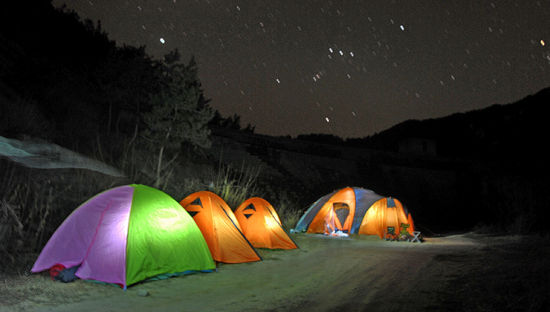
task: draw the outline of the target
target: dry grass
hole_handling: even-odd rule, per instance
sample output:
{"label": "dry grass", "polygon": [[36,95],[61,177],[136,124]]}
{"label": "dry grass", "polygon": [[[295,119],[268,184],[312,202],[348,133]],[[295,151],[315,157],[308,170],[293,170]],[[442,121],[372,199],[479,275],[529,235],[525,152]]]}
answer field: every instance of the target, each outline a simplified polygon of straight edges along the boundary
{"label": "dry grass", "polygon": [[287,192],[281,191],[273,202],[272,204],[277,212],[281,220],[283,226],[288,230],[294,228],[302,215],[302,211],[296,205],[296,201],[291,198]]}
{"label": "dry grass", "polygon": [[260,181],[261,168],[257,167],[246,167],[243,165],[238,171],[230,166],[220,165],[212,181],[208,187],[211,191],[217,194],[225,200],[232,209],[236,209],[242,202],[251,197],[256,196],[264,198],[272,204],[279,216],[284,227],[287,229],[293,228],[300,218],[302,213],[296,203],[296,197],[283,187],[275,185],[266,184],[264,181]]}
{"label": "dry grass", "polygon": [[114,181],[104,179],[101,175],[88,172],[84,170],[37,170],[19,167],[5,161],[0,161],[0,224],[0,254],[0,266],[2,271],[15,271],[20,272],[27,271],[34,259],[29,259],[28,255],[38,253],[62,221],[79,205],[93,195],[111,186]]}
{"label": "dry grass", "polygon": [[261,168],[245,166],[243,163],[239,171],[228,165],[220,165],[209,186],[210,190],[223,198],[232,209],[236,209],[243,201],[252,196],[258,195],[259,191],[257,183]]}

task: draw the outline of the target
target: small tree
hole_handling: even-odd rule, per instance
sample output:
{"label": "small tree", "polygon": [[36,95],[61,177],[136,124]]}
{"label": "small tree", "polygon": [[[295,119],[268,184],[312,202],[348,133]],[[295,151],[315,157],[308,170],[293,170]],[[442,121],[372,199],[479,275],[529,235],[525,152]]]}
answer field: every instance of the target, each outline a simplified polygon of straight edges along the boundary
{"label": "small tree", "polygon": [[[179,63],[179,54],[177,50],[165,56],[164,61],[159,63],[159,72],[162,85],[159,92],[151,96],[150,101],[151,110],[142,114],[145,125],[143,136],[146,140],[150,149],[158,153],[155,172],[155,187],[159,187],[165,177],[164,170],[177,159],[182,148],[209,148],[211,143],[209,137],[210,131],[207,126],[208,122],[212,119],[213,113],[204,97],[198,77],[198,67],[193,57],[187,65]],[[172,152],[170,160],[164,164],[163,159]]]}

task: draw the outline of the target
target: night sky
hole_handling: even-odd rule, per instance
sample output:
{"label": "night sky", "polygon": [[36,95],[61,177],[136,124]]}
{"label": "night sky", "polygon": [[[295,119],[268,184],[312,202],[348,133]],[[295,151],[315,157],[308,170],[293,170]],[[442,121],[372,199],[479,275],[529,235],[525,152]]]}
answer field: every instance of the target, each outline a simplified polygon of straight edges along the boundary
{"label": "night sky", "polygon": [[148,53],[158,58],[177,47],[186,61],[194,54],[199,64],[199,74],[207,98],[212,99],[211,105],[225,116],[239,114],[243,126],[250,123],[256,126],[256,132],[273,135],[325,133],[346,137],[363,137],[386,129],[407,119],[425,119],[484,107],[497,103],[511,103],[550,85],[550,1],[517,0],[513,1],[470,1],[466,0],[406,1],[218,0],[79,0],[69,1],[53,0],[54,5],[59,6],[65,2],[82,17],[101,22],[103,29],[120,44],[145,45]]}

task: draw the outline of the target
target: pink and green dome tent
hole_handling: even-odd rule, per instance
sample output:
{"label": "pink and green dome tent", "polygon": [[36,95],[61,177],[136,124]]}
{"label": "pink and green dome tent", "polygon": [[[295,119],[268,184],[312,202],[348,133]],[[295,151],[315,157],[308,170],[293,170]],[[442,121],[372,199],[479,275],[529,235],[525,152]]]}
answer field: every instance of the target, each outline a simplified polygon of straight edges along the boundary
{"label": "pink and green dome tent", "polygon": [[52,236],[42,251],[32,268],[32,272],[40,272],[59,265],[69,268],[79,265],[75,275],[82,279],[89,279],[109,283],[118,284],[125,288],[130,285],[149,278],[161,275],[179,275],[196,271],[207,271],[215,269],[215,265],[205,240],[193,219],[176,201],[162,191],[143,185],[130,185],[113,188],[93,197],[76,209],[60,226]]}

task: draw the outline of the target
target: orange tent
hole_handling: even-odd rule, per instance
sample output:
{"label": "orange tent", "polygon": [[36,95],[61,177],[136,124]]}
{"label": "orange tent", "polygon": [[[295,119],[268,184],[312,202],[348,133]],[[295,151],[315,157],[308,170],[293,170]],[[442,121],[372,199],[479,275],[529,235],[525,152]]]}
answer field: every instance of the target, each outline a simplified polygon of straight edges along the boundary
{"label": "orange tent", "polygon": [[235,216],[232,211],[222,198],[212,192],[206,191],[201,191],[192,194],[183,199],[180,203],[191,215],[201,231],[207,243],[213,258],[215,261],[227,263],[237,263],[257,261],[261,260],[261,258],[244,235]]}
{"label": "orange tent", "polygon": [[254,197],[246,200],[235,210],[235,215],[241,227],[244,234],[254,247],[259,248],[282,249],[297,249],[296,245],[283,229],[278,215],[270,203],[263,199],[258,197]]}
{"label": "orange tent", "polygon": [[414,230],[414,225],[411,216],[398,200],[381,196],[370,190],[354,187],[347,187],[324,196],[311,205],[310,207],[298,222],[295,231],[299,232],[332,234],[337,231],[350,234],[356,234],[379,235],[382,239],[388,226],[394,226],[397,234],[401,229],[401,224],[405,224],[409,225],[407,231],[412,234]]}
{"label": "orange tent", "polygon": [[407,213],[399,200],[390,197],[388,198],[383,198],[374,203],[367,211],[361,223],[359,230],[359,234],[373,235],[377,235],[382,238],[384,237],[387,227],[394,227],[397,234],[401,229],[401,224],[409,224],[407,231],[412,235],[414,230],[414,226],[411,214]]}
{"label": "orange tent", "polygon": [[350,233],[356,208],[354,190],[348,187],[343,189],[336,193],[327,201],[324,204],[314,217],[307,230],[308,233],[324,233],[328,231],[340,231]]}

